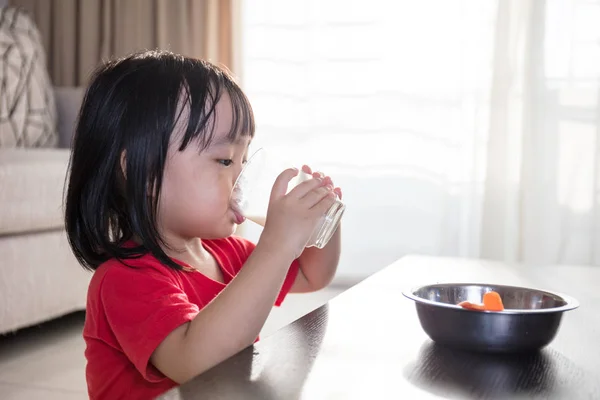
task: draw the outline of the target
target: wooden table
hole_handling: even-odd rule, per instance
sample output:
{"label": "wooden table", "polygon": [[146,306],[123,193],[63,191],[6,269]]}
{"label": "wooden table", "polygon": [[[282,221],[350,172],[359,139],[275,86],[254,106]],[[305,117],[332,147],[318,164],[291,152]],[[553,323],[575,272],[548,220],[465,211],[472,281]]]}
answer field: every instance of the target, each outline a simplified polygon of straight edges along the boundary
{"label": "wooden table", "polygon": [[[600,267],[560,266],[528,267],[483,261],[411,256],[400,260],[335,298],[323,306],[182,386],[165,394],[161,399],[366,399],[495,398],[600,399]],[[557,337],[546,349],[532,355],[503,356],[474,354],[450,350],[434,344],[421,329],[413,302],[403,297],[401,291],[408,287],[442,282],[482,282],[526,286],[562,292],[578,299],[581,304],[579,309],[565,313]]]}

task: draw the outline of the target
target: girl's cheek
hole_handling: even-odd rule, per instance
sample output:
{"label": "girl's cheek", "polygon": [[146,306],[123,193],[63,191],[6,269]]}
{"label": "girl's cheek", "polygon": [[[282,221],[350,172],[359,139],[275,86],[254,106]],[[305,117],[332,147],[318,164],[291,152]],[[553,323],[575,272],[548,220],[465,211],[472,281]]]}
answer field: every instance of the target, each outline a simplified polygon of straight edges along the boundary
{"label": "girl's cheek", "polygon": [[229,201],[231,198],[233,188],[233,184],[229,183],[223,185],[222,193],[222,197],[227,201]]}

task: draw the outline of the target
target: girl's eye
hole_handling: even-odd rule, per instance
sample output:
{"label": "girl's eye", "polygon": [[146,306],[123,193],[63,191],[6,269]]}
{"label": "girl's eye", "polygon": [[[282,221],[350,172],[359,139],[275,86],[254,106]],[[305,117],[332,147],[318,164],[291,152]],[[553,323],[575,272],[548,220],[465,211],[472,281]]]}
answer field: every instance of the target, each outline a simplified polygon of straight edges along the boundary
{"label": "girl's eye", "polygon": [[219,163],[227,167],[233,164],[233,161],[230,159],[221,159],[223,160],[218,160]]}

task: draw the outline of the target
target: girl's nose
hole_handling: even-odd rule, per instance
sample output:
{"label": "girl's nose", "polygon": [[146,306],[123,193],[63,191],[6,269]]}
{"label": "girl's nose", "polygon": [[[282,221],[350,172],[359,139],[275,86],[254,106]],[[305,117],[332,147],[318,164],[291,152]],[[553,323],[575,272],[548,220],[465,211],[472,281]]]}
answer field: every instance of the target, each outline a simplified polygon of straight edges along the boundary
{"label": "girl's nose", "polygon": [[237,164],[233,175],[233,184],[235,184],[235,183],[241,174],[243,167],[241,166],[237,166]]}

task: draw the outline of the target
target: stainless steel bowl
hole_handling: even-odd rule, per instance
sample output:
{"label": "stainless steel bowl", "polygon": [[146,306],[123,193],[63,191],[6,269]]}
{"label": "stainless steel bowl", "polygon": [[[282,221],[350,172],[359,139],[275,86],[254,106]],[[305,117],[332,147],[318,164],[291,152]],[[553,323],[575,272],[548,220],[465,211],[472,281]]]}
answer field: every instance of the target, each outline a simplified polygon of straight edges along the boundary
{"label": "stainless steel bowl", "polygon": [[[438,284],[418,287],[402,294],[415,302],[419,319],[423,329],[433,341],[445,346],[473,351],[506,353],[538,350],[549,344],[554,338],[558,330],[563,312],[577,308],[579,304],[575,299],[564,295],[535,289],[500,285],[457,283],[453,284]],[[463,301],[481,303],[483,294],[492,290],[498,292],[502,298],[505,310],[500,312],[480,311],[468,310],[456,305]]]}

